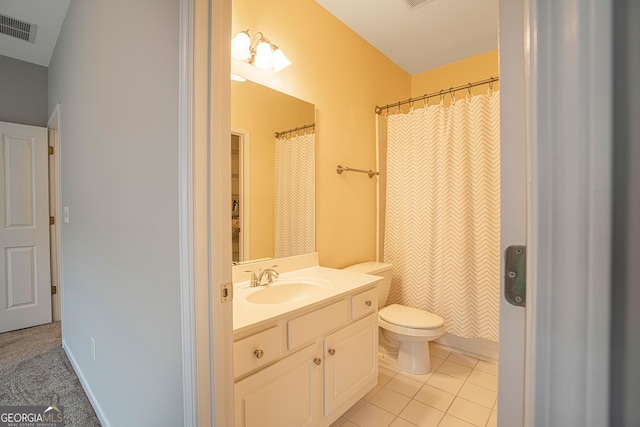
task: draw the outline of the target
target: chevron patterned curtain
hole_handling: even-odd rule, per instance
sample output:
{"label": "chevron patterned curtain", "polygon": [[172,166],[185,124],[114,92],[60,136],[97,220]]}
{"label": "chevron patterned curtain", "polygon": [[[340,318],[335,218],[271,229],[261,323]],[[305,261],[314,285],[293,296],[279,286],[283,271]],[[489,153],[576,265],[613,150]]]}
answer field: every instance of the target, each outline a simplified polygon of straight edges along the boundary
{"label": "chevron patterned curtain", "polygon": [[384,252],[385,261],[394,265],[390,302],[425,309],[441,316],[449,333],[465,338],[480,337],[498,342],[500,263],[500,155],[499,132],[499,96],[497,92],[460,100],[447,107],[438,105],[416,110],[407,114],[395,114],[388,117],[388,134],[387,183]]}
{"label": "chevron patterned curtain", "polygon": [[315,134],[311,133],[294,137],[275,139],[275,201],[274,224],[274,257],[279,258],[315,252]]}

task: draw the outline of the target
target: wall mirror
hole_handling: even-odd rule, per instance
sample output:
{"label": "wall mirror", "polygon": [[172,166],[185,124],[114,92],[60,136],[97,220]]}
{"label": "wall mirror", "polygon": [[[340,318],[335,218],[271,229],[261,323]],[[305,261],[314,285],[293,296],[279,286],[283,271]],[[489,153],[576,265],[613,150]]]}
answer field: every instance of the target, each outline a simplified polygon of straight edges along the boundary
{"label": "wall mirror", "polygon": [[231,81],[232,217],[233,263],[239,263],[261,259],[297,255],[315,251],[315,105],[250,81]]}

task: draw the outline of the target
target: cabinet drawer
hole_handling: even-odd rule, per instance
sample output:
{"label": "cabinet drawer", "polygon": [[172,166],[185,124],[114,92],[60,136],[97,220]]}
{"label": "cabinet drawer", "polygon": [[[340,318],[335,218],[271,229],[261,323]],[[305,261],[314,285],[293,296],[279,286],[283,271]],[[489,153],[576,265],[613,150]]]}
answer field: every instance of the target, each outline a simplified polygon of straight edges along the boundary
{"label": "cabinet drawer", "polygon": [[367,291],[354,295],[351,299],[351,318],[356,319],[373,312],[377,310],[378,306],[378,297],[377,288],[374,288]]}
{"label": "cabinet drawer", "polygon": [[282,329],[279,325],[234,342],[234,376],[238,377],[277,358],[283,353],[282,344]]}
{"label": "cabinet drawer", "polygon": [[288,350],[296,348],[321,336],[345,324],[349,321],[349,308],[346,300],[342,300],[328,306],[299,317],[288,322]]}

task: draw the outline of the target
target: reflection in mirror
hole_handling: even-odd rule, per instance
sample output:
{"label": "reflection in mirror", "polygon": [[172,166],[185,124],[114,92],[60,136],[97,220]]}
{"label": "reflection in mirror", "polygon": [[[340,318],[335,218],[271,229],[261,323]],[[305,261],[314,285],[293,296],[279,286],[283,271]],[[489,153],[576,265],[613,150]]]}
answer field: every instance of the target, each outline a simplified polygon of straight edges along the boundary
{"label": "reflection in mirror", "polygon": [[232,201],[233,263],[261,259],[298,255],[315,251],[315,106],[309,103],[249,81],[243,82],[231,81]]}

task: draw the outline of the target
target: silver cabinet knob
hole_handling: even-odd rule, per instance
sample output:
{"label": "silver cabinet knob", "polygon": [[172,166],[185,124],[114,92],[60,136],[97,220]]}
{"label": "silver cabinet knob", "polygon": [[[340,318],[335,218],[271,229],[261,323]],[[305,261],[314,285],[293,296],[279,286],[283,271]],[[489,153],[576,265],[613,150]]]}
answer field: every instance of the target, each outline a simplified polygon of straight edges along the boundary
{"label": "silver cabinet knob", "polygon": [[322,361],[322,359],[320,358],[314,358],[314,363],[317,365],[321,365]]}
{"label": "silver cabinet knob", "polygon": [[331,356],[334,356],[336,352],[336,350],[334,349],[329,349],[328,352]]}
{"label": "silver cabinet knob", "polygon": [[254,351],[254,354],[257,359],[261,359],[264,355],[264,351],[262,349],[258,349]]}
{"label": "silver cabinet knob", "polygon": [[368,306],[371,306],[372,305],[372,301],[371,300],[367,300],[366,302],[365,300],[365,304]]}

